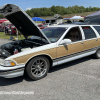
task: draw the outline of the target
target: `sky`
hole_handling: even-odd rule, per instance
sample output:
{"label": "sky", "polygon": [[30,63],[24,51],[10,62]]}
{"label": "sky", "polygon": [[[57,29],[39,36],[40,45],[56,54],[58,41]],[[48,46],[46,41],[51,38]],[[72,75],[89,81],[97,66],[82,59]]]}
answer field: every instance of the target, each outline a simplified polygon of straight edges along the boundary
{"label": "sky", "polygon": [[17,5],[24,10],[31,9],[32,8],[36,8],[47,7],[48,8],[54,5],[55,6],[64,6],[65,7],[77,5],[79,6],[90,7],[88,6],[95,7],[100,7],[100,0],[1,0],[0,2],[0,6],[4,5],[5,4],[13,4]]}

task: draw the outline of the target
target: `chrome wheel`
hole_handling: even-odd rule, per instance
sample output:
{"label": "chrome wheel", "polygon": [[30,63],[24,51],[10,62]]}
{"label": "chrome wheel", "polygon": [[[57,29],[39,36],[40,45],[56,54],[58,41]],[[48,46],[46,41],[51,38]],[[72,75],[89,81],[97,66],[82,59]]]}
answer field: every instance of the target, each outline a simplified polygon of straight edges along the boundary
{"label": "chrome wheel", "polygon": [[40,57],[36,57],[31,60],[27,65],[25,70],[27,74],[30,78],[34,80],[38,80],[46,76],[48,72],[50,67],[50,63],[48,59],[47,58],[43,56],[38,56]]}
{"label": "chrome wheel", "polygon": [[32,75],[36,77],[40,77],[44,75],[46,72],[47,68],[47,64],[45,60],[43,59],[38,59],[34,61],[31,67],[31,71]]}

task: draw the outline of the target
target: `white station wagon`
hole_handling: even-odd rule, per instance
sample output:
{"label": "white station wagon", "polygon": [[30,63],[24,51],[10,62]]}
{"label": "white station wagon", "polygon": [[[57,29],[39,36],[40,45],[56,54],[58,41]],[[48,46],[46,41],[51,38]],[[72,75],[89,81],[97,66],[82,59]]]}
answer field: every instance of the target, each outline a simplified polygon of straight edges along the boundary
{"label": "white station wagon", "polygon": [[50,67],[54,66],[71,61],[81,58],[86,56],[93,55],[97,58],[100,58],[100,26],[98,25],[78,25],[68,24],[64,25],[52,26],[46,28],[42,30],[39,29],[38,26],[36,26],[34,22],[22,9],[15,5],[11,4],[7,4],[0,7],[0,13],[2,13],[9,21],[15,25],[20,32],[24,35],[25,39],[16,41],[10,43],[4,44],[0,46],[0,77],[11,78],[21,76],[25,73],[27,73],[27,74],[31,79],[36,80],[40,79],[47,75],[48,71],[49,71]]}

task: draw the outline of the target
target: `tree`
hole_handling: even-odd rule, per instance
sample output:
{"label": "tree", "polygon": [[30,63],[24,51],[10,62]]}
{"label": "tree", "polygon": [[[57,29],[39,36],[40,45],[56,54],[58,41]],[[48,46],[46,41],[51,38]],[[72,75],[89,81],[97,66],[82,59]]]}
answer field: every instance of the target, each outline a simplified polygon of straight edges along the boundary
{"label": "tree", "polygon": [[[27,10],[26,12],[30,17],[34,17],[47,16],[51,16],[55,14],[59,14],[62,15],[66,14],[79,13],[87,12],[96,11],[100,10],[100,8],[98,7],[91,7],[91,6],[86,8],[83,6],[74,5],[76,6],[70,6],[66,8],[62,6],[55,6],[53,5],[52,7],[48,8],[45,7],[41,8],[34,8],[30,10]],[[2,15],[1,17],[3,17]]]}
{"label": "tree", "polygon": [[0,14],[0,18],[6,18],[1,14]]}

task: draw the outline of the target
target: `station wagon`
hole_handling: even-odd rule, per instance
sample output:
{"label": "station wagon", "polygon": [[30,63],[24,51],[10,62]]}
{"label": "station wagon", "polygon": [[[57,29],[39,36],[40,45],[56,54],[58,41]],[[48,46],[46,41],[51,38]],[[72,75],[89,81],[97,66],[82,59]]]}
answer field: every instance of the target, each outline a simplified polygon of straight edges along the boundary
{"label": "station wagon", "polygon": [[49,71],[50,67],[56,66],[71,61],[87,56],[92,55],[96,58],[100,58],[100,25],[77,25],[71,24],[52,26],[48,27],[42,30],[37,26],[34,22],[22,9],[15,5],[11,4],[7,4],[0,7],[0,13],[4,15],[13,25],[15,25],[18,30],[24,35],[25,39],[16,41],[1,45],[0,48],[0,77],[9,78],[11,78],[21,76],[25,74],[26,73],[31,79],[36,80],[40,79],[47,75],[48,71]]}

